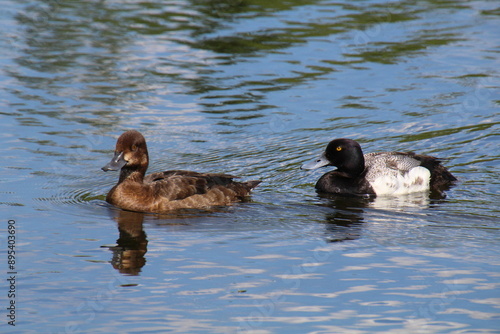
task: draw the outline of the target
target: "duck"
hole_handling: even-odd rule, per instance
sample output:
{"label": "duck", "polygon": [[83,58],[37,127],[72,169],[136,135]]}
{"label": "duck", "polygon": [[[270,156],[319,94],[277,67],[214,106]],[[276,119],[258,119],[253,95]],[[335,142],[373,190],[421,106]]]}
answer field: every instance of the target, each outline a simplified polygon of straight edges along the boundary
{"label": "duck", "polygon": [[320,177],[315,186],[317,192],[327,194],[364,195],[370,196],[403,195],[412,193],[430,191],[435,194],[442,195],[442,191],[447,189],[458,179],[441,164],[441,160],[432,156],[417,154],[413,152],[377,152],[364,154],[359,143],[354,140],[345,138],[339,138],[330,141],[325,150],[319,157],[301,166],[302,169],[315,169],[326,166],[334,166],[338,169],[328,172]]}
{"label": "duck", "polygon": [[120,171],[118,183],[108,192],[106,199],[108,203],[124,210],[148,213],[166,213],[181,209],[205,209],[216,206],[226,206],[236,202],[242,202],[261,181],[257,180],[244,182],[232,181],[237,176],[221,173],[204,173],[182,170],[172,170],[154,173],[146,175],[149,163],[149,156],[145,138],[139,131],[129,130],[120,135],[117,141],[113,157],[109,163],[102,167],[102,171]]}

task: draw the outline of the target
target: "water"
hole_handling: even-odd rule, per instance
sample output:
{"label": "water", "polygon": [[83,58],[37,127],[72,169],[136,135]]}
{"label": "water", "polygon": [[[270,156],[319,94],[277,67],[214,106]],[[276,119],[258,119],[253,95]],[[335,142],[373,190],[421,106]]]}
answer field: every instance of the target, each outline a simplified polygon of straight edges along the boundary
{"label": "water", "polygon": [[[37,333],[113,333],[498,333],[500,328],[499,211],[499,10],[497,1],[355,1],[298,1],[276,2],[246,1],[106,2],[3,1],[1,48],[0,196],[2,261],[2,332]],[[107,205],[103,199],[119,175],[99,171],[111,157],[116,138],[126,129],[137,129],[146,136],[152,161],[150,170],[185,169],[241,175],[243,180],[262,179],[250,202],[206,212],[192,211],[164,216],[127,213]],[[441,200],[422,195],[368,201],[345,198],[326,199],[316,196],[313,185],[325,169],[313,172],[300,171],[299,165],[320,153],[329,140],[340,137],[358,139],[366,152],[390,150],[413,151],[441,157],[460,181]],[[16,297],[8,297],[7,235],[8,220],[16,222]],[[15,327],[9,325],[5,309],[13,299],[16,304]]]}

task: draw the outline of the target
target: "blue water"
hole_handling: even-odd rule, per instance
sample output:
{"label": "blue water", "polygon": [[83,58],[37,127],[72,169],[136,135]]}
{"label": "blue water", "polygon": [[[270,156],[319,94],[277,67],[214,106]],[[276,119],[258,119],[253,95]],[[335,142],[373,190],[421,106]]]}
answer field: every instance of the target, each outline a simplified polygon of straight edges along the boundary
{"label": "blue water", "polygon": [[[286,2],[230,1],[122,2],[9,0],[2,2],[0,44],[0,167],[3,173],[0,182],[1,332],[19,333],[500,333],[499,133],[500,71],[499,7],[497,1],[340,1],[290,1]],[[182,169],[240,175],[243,180],[262,179],[249,202],[213,210],[164,215],[129,213],[110,206],[104,200],[107,191],[117,182],[118,175],[99,170],[111,158],[117,136],[129,128],[141,131],[147,139],[151,160],[150,171]],[[441,200],[420,194],[369,201],[349,198],[324,199],[317,196],[313,184],[329,168],[310,172],[298,167],[321,152],[331,138],[349,137],[360,142],[365,152],[395,150],[437,155],[460,181]],[[16,222],[15,297],[8,297],[8,220]],[[7,306],[15,301],[15,326],[9,325]]]}

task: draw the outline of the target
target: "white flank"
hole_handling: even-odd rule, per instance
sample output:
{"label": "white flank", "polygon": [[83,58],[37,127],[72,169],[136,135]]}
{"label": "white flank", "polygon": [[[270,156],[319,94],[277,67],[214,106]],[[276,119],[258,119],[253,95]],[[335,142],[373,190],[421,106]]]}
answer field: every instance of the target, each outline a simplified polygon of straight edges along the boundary
{"label": "white flank", "polygon": [[428,191],[430,187],[430,171],[426,168],[419,166],[410,169],[410,170],[404,173],[395,173],[391,175],[384,175],[377,177],[370,183],[377,195],[400,195],[418,192]]}

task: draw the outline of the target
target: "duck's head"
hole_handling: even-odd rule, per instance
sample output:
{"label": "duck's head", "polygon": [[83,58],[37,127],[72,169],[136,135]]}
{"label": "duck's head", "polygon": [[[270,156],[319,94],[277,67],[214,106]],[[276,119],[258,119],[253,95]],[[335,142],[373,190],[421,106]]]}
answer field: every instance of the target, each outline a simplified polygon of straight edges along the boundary
{"label": "duck's head", "polygon": [[139,132],[134,130],[130,130],[123,133],[118,139],[116,145],[114,156],[111,161],[102,168],[102,171],[119,170],[125,167],[128,169],[142,170],[146,170],[148,166],[148,152],[145,137]]}
{"label": "duck's head", "polygon": [[324,152],[317,158],[305,164],[300,168],[305,169],[315,169],[326,166],[336,166],[339,172],[342,172],[350,176],[355,176],[361,174],[364,169],[364,158],[362,150],[359,144],[355,141],[350,139],[340,138],[331,141],[327,146]]}

